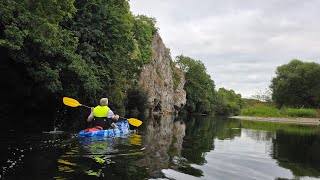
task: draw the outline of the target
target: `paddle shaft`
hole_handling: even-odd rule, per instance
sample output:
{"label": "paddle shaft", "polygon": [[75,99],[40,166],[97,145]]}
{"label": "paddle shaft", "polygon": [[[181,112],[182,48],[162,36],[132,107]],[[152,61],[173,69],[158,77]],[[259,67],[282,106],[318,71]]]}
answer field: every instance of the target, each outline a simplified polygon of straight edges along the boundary
{"label": "paddle shaft", "polygon": [[89,109],[93,108],[91,107],[84,105],[80,105],[87,108],[91,108]]}

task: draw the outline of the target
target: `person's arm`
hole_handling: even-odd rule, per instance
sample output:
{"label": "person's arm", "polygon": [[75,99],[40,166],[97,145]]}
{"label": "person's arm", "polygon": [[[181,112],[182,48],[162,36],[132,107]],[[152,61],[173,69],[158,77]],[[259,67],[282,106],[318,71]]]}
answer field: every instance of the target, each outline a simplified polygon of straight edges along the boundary
{"label": "person's arm", "polygon": [[114,112],[110,109],[109,108],[108,115],[107,117],[117,121],[119,119],[119,115],[116,114],[115,116]]}
{"label": "person's arm", "polygon": [[92,121],[94,117],[93,112],[94,108],[91,108],[91,112],[87,119],[87,121],[88,123]]}
{"label": "person's arm", "polygon": [[[109,109],[108,114],[108,116],[107,117],[112,119],[116,121],[119,119],[119,115],[115,115],[111,109]],[[115,124],[114,123],[113,121],[111,125],[113,128],[117,128],[119,127]]]}
{"label": "person's arm", "polygon": [[117,121],[118,119],[119,121],[119,115],[116,114],[112,119]]}

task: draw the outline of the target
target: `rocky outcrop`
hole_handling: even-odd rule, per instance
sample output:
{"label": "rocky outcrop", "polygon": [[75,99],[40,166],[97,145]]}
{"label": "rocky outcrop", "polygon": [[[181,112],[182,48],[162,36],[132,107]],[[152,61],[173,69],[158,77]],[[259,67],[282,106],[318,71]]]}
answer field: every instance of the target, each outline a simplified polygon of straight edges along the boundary
{"label": "rocky outcrop", "polygon": [[[150,111],[153,112],[165,113],[166,112],[172,113],[173,112],[177,112],[185,105],[186,101],[186,93],[183,88],[185,81],[184,75],[182,71],[172,65],[170,61],[170,52],[168,48],[166,48],[159,34],[155,34],[153,38],[152,45],[152,58],[151,63],[143,66],[140,78],[139,83],[148,93],[148,103],[150,106]],[[175,75],[180,77],[174,78]]]}
{"label": "rocky outcrop", "polygon": [[186,91],[184,90],[185,78],[183,71],[181,69],[174,67],[172,67],[174,78],[174,107],[176,111],[179,111],[186,103]]}

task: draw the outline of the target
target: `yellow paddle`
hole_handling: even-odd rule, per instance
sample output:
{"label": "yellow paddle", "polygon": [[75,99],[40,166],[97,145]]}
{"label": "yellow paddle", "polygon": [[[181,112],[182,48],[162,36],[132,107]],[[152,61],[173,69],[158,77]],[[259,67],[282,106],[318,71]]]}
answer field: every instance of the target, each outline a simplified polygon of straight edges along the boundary
{"label": "yellow paddle", "polygon": [[[87,108],[91,108],[91,107],[84,105],[80,103],[78,103],[80,102],[76,100],[68,97],[63,97],[63,103],[68,106],[73,107],[77,107],[82,106]],[[143,122],[139,120],[134,118],[130,118],[128,119],[127,119],[130,124],[134,126],[139,127],[142,123]],[[126,119],[125,117],[124,119]]]}
{"label": "yellow paddle", "polygon": [[87,108],[91,108],[91,107],[84,105],[80,104],[79,101],[76,100],[68,97],[63,97],[63,103],[68,106],[73,107],[83,106]]}

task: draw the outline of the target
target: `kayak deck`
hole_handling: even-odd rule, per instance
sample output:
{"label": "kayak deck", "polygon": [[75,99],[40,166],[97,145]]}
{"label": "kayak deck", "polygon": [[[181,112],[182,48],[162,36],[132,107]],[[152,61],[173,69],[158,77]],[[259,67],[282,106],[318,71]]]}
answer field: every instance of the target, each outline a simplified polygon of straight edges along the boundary
{"label": "kayak deck", "polygon": [[127,120],[123,121],[117,122],[114,123],[118,126],[118,128],[112,129],[102,130],[90,132],[86,132],[83,130],[82,129],[79,133],[79,136],[90,137],[94,136],[111,137],[115,137],[120,136],[126,134],[128,134],[130,131],[130,126]]}

